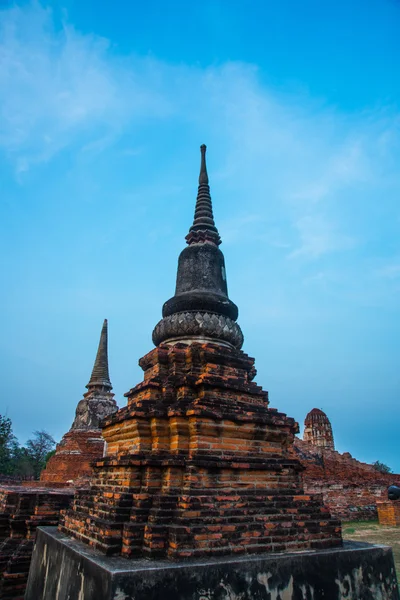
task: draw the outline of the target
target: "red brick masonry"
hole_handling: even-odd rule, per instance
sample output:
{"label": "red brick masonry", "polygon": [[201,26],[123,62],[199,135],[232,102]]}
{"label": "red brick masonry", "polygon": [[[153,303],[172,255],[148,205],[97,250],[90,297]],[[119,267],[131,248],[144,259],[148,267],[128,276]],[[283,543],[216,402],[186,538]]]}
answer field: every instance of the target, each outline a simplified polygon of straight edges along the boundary
{"label": "red brick masonry", "polygon": [[384,525],[391,526],[400,527],[400,501],[391,501],[387,500],[387,501],[377,503],[378,516],[380,525]]}
{"label": "red brick masonry", "polygon": [[299,425],[292,419],[268,406],[268,394],[252,381],[255,374],[254,360],[242,352],[219,345],[194,343],[158,346],[138,362],[144,371],[144,381],[127,393],[128,405],[107,419],[102,432],[107,444],[107,457],[96,461],[90,489],[77,492],[72,505],[62,520],[61,530],[109,554],[117,553],[127,557],[139,556],[176,558],[333,547],[341,544],[341,525],[322,504],[321,497],[304,494],[301,477],[302,465],[289,451]]}
{"label": "red brick masonry", "polygon": [[30,486],[0,486],[0,599],[5,600],[11,599],[18,600],[23,600],[37,527],[47,525],[58,525],[60,510],[67,507],[75,491],[71,488],[57,489],[51,489],[35,486],[31,482]]}
{"label": "red brick masonry", "polygon": [[76,486],[80,486],[88,481],[92,471],[91,462],[103,455],[104,443],[101,433],[100,423],[103,418],[115,412],[118,408],[115,401],[109,376],[108,359],[108,324],[106,318],[102,327],[98,349],[90,380],[86,387],[87,391],[77,405],[74,421],[70,429],[64,436],[56,448],[56,452],[48,462],[40,478],[43,483],[71,483]]}
{"label": "red brick masonry", "polygon": [[376,502],[387,499],[387,488],[392,484],[400,481],[400,475],[380,473],[371,465],[356,460],[348,453],[341,454],[333,450],[318,448],[296,437],[293,447],[294,454],[301,462],[305,470],[303,474],[305,492],[322,494],[324,503],[335,517],[345,520],[368,520],[377,518]]}
{"label": "red brick masonry", "polygon": [[52,483],[57,482],[65,484],[82,484],[89,480],[90,476],[93,473],[91,464],[94,460],[102,456],[104,449],[104,440],[101,435],[101,429],[96,429],[91,431],[72,429],[64,435],[61,441],[56,448],[56,452],[49,460],[46,467],[41,474],[40,481]]}

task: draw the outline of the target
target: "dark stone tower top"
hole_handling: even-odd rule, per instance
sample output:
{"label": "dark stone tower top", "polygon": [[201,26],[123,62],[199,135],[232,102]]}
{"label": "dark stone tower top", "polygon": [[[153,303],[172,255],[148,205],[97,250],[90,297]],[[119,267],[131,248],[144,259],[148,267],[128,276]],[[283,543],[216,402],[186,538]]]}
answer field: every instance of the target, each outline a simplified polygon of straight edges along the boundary
{"label": "dark stone tower top", "polygon": [[206,165],[206,145],[202,144],[200,148],[201,152],[201,162],[198,191],[193,225],[192,225],[186,238],[188,244],[203,243],[206,241],[218,245],[222,242],[214,221],[207,170]]}
{"label": "dark stone tower top", "polygon": [[317,408],[313,408],[306,416],[304,424],[305,426],[303,440],[318,448],[334,450],[334,441],[331,423],[330,422],[326,414],[321,410]]}
{"label": "dark stone tower top", "polygon": [[179,255],[175,295],[164,304],[162,312],[163,318],[156,326],[153,332],[153,340],[154,344],[199,341],[208,341],[227,344],[239,349],[243,343],[243,335],[237,323],[238,309],[228,296],[224,256],[219,247],[221,240],[214,221],[205,156],[207,146],[201,145],[201,163],[197,198],[193,223],[186,238],[188,246]]}
{"label": "dark stone tower top", "polygon": [[93,391],[97,389],[101,389],[105,391],[112,391],[112,386],[109,375],[108,360],[108,324],[107,319],[105,319],[102,327],[101,334],[96,357],[90,380],[86,387],[89,391]]}

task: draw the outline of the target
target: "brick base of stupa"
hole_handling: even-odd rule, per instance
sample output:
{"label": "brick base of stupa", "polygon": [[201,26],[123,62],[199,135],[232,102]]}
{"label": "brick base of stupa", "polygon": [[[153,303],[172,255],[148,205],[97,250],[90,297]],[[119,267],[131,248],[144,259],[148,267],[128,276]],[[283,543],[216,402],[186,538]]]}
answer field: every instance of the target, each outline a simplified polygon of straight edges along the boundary
{"label": "brick base of stupa", "polygon": [[92,462],[103,455],[104,447],[104,441],[100,429],[88,430],[71,429],[68,433],[65,434],[59,444],[57,445],[55,454],[50,458],[40,477],[40,481],[44,483],[58,483],[78,485],[88,482],[93,472],[92,466]]}
{"label": "brick base of stupa", "polygon": [[107,456],[96,461],[90,488],[78,492],[71,507],[62,519],[61,531],[77,538],[107,554],[120,554],[126,557],[170,558],[178,559],[195,557],[327,548],[342,545],[340,523],[332,518],[318,496],[304,495],[302,487],[300,463],[289,455],[289,448],[298,429],[294,420],[268,406],[268,394],[252,381],[255,374],[254,361],[244,353],[219,345],[194,343],[159,346],[140,360],[145,380],[127,393],[128,405],[104,421],[103,435],[107,444]]}

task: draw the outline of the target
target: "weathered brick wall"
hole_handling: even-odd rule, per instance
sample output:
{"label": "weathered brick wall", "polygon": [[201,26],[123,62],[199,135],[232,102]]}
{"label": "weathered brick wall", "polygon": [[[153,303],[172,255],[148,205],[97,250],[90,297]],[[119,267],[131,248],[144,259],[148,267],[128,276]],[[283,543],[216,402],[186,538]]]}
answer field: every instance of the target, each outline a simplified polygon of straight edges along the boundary
{"label": "weathered brick wall", "polygon": [[58,525],[60,511],[68,506],[75,490],[68,488],[53,490],[33,485],[29,486],[0,486],[0,599],[5,600],[23,600],[37,527],[47,525]]}
{"label": "weathered brick wall", "polygon": [[379,522],[382,525],[386,525],[391,526],[400,527],[400,501],[392,501],[386,500],[386,501],[377,502],[377,506]]}
{"label": "weathered brick wall", "polygon": [[388,486],[400,480],[400,475],[380,473],[370,465],[356,460],[348,453],[341,454],[337,451],[326,449],[319,449],[304,441],[296,438],[293,447],[293,451],[305,468],[303,475],[304,483],[304,488],[307,493],[320,493],[324,499],[324,503],[334,515],[342,520],[368,520],[377,518],[377,501],[386,499]]}
{"label": "weathered brick wall", "polygon": [[387,487],[381,484],[365,483],[353,483],[349,482],[341,483],[333,483],[313,481],[308,481],[306,477],[304,486],[306,493],[321,493],[324,500],[324,503],[334,515],[344,521],[365,520],[373,520],[377,519],[377,510],[376,503],[387,495],[386,493]]}
{"label": "weathered brick wall", "polygon": [[86,430],[71,429],[68,433],[64,435],[60,443],[57,445],[55,454],[51,457],[42,473],[40,478],[41,482],[57,483],[78,485],[86,482],[92,473],[92,468],[91,463],[96,459],[102,457],[104,449],[104,440],[99,429],[84,431]]}

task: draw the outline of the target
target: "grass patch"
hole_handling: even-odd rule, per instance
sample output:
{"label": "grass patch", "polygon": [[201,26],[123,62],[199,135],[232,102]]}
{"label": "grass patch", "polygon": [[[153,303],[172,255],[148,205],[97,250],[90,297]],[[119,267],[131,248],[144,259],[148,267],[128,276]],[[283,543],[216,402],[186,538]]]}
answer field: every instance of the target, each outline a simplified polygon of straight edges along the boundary
{"label": "grass patch", "polygon": [[342,522],[342,528],[343,538],[348,540],[361,541],[374,544],[384,544],[392,547],[393,553],[398,579],[400,580],[400,527],[381,526],[377,521],[363,521],[361,522]]}

